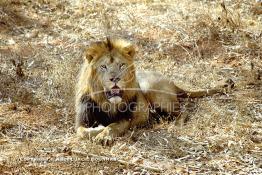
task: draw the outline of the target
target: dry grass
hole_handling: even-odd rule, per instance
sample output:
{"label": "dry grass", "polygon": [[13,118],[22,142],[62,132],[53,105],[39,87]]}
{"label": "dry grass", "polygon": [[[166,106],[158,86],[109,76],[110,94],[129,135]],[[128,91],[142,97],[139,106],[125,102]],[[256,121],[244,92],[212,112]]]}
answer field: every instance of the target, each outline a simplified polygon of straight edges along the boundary
{"label": "dry grass", "polygon": [[[0,1],[0,143],[0,174],[139,174],[262,174],[262,168],[262,76],[262,17],[259,12],[262,6],[251,1],[228,1],[221,3],[215,1],[141,0],[93,1],[75,0],[38,0],[34,1],[20,0]],[[213,87],[218,81],[231,77],[236,83],[235,91],[227,95],[197,100],[194,105],[185,109],[184,114],[190,118],[184,127],[178,127],[171,123],[162,123],[152,128],[128,132],[124,137],[118,138],[112,147],[103,147],[84,140],[79,141],[74,138],[74,118],[73,99],[75,78],[82,60],[82,51],[90,41],[101,39],[108,35],[115,37],[121,37],[129,39],[136,43],[139,51],[136,58],[137,69],[157,70],[161,72],[179,84],[191,89]],[[109,24],[111,29],[106,29]]]}

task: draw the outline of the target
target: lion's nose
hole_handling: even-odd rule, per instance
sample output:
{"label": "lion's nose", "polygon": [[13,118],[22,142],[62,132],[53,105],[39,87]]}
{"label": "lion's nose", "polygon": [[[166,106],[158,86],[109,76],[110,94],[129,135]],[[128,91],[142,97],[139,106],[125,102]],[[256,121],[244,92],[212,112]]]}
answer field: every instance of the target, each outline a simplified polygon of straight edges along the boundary
{"label": "lion's nose", "polygon": [[110,78],[110,82],[111,81],[115,83],[116,83],[121,80],[119,79],[121,78],[116,77],[114,78]]}

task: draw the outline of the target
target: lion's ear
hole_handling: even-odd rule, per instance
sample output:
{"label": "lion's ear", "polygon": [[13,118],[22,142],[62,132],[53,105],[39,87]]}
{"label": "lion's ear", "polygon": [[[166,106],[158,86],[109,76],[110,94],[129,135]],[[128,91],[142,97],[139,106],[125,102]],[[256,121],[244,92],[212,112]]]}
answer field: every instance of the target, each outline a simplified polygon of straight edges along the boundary
{"label": "lion's ear", "polygon": [[135,52],[135,47],[131,44],[123,48],[123,51],[125,55],[131,58],[133,58],[135,54],[136,50]]}
{"label": "lion's ear", "polygon": [[96,54],[95,50],[90,47],[91,48],[87,48],[85,52],[85,55],[84,56],[87,61],[90,62],[95,58],[97,54]]}
{"label": "lion's ear", "polygon": [[104,43],[100,42],[96,42],[94,43],[93,43],[86,49],[85,54],[85,56],[84,54],[86,60],[89,62],[90,62],[94,59],[99,57],[101,54],[102,53],[106,50],[105,49]]}

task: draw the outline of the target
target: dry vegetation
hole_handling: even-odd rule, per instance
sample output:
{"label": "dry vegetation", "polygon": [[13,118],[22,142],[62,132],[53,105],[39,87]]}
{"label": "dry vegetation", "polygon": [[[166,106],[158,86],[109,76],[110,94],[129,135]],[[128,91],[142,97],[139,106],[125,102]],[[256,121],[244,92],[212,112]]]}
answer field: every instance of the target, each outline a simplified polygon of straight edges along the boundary
{"label": "dry vegetation", "polygon": [[[0,174],[166,174],[262,174],[262,49],[262,5],[249,0],[236,0],[221,2],[209,0],[198,1],[186,0],[111,0],[102,2],[94,0],[35,0],[0,0]],[[179,127],[164,122],[149,129],[130,131],[123,137],[118,138],[112,147],[103,147],[86,140],[77,141],[74,137],[74,116],[73,99],[75,78],[82,60],[83,49],[93,40],[103,39],[107,35],[126,38],[137,44],[138,53],[136,59],[136,65],[138,69],[156,70],[161,72],[179,84],[191,89],[212,87],[220,80],[231,77],[236,83],[236,87],[230,94],[196,100],[193,105],[185,105],[184,113],[189,119],[185,126]]]}

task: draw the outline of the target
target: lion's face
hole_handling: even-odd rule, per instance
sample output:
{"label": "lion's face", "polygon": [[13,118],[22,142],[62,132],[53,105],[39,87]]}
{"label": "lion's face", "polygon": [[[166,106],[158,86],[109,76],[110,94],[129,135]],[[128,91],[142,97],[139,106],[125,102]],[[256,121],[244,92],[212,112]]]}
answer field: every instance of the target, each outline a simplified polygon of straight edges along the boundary
{"label": "lion's face", "polygon": [[91,59],[90,62],[95,73],[93,75],[97,76],[92,78],[98,80],[95,82],[99,83],[99,93],[104,93],[105,98],[110,102],[116,104],[120,103],[124,97],[125,93],[131,89],[128,88],[132,88],[133,83],[135,79],[135,69],[133,63],[134,48],[128,43],[124,41],[120,40],[114,41],[106,41],[112,43],[103,43],[97,44],[87,50],[87,58]]}
{"label": "lion's face", "polygon": [[112,54],[105,55],[102,57],[100,59],[96,64],[96,70],[98,78],[98,79],[103,87],[104,92],[107,99],[112,103],[119,103],[122,101],[123,93],[124,90],[127,91],[134,78],[134,73],[132,70],[132,62],[129,61],[123,58],[123,56],[118,53],[114,53],[114,54],[110,53]]}

